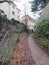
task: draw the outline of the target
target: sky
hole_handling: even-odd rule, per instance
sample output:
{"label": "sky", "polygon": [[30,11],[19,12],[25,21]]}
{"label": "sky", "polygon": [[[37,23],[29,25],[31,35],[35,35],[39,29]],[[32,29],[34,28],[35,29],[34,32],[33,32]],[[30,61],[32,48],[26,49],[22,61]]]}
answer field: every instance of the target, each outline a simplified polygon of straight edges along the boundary
{"label": "sky", "polygon": [[38,14],[40,13],[38,12],[35,14],[34,15],[32,11],[31,13],[31,4],[29,2],[34,0],[18,0],[19,2],[16,1],[16,0],[14,1],[17,6],[21,11],[21,15],[20,13],[21,16],[20,17],[24,16],[25,13],[24,12],[26,9],[27,14],[33,18],[35,19],[40,16]]}

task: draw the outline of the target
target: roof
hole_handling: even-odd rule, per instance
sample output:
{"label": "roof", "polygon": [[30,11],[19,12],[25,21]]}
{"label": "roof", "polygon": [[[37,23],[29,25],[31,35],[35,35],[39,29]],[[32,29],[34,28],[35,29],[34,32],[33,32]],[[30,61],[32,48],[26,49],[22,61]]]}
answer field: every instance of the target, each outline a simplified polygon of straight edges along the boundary
{"label": "roof", "polygon": [[[0,3],[7,2],[10,4],[12,3],[13,4],[16,6],[17,6],[13,1],[9,0],[0,0]],[[20,11],[21,11],[18,7],[17,9]]]}
{"label": "roof", "polygon": [[6,2],[14,4],[16,6],[17,6],[13,1],[7,0],[3,0],[1,1],[0,2],[1,3]]}

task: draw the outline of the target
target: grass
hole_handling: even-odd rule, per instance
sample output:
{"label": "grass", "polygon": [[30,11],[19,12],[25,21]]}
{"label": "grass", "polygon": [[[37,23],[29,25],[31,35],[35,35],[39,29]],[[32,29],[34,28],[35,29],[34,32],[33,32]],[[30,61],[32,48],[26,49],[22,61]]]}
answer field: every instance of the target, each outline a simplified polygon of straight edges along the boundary
{"label": "grass", "polygon": [[49,40],[47,39],[46,39],[41,42],[42,46],[48,50],[49,50]]}

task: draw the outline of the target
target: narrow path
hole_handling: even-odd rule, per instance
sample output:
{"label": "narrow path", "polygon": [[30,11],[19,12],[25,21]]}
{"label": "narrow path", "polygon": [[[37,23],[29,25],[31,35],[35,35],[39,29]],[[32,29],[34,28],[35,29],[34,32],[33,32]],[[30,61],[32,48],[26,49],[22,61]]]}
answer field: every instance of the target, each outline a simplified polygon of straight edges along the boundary
{"label": "narrow path", "polygon": [[16,45],[16,47],[12,58],[11,65],[49,65],[49,56],[48,58],[47,54],[44,53],[43,50],[40,49],[40,48],[35,42],[31,34],[30,36],[25,35],[21,35],[19,39],[19,41]]}
{"label": "narrow path", "polygon": [[16,45],[16,47],[12,58],[11,65],[35,65],[33,58],[32,58],[30,50],[28,44],[28,36],[24,35],[21,35],[19,41]]}
{"label": "narrow path", "polygon": [[38,46],[35,42],[33,38],[32,39],[32,35],[31,34],[28,38],[28,41],[29,47],[31,51],[34,62],[35,60],[36,65],[49,65],[49,56],[48,58],[47,54],[44,53]]}

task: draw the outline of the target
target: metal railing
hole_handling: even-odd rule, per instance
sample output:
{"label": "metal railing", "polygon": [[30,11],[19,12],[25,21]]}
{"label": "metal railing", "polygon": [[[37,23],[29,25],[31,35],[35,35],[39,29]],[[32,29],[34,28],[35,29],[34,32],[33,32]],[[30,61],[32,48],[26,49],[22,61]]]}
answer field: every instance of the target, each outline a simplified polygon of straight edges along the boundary
{"label": "metal railing", "polygon": [[[10,61],[15,47],[16,43],[17,40],[19,35],[17,31],[11,30],[9,31],[7,31],[3,39],[0,44],[0,59],[1,65],[3,65],[5,64],[3,63],[7,63],[4,65],[8,64],[7,65],[11,64],[10,63]],[[9,62],[6,62],[7,61]]]}

